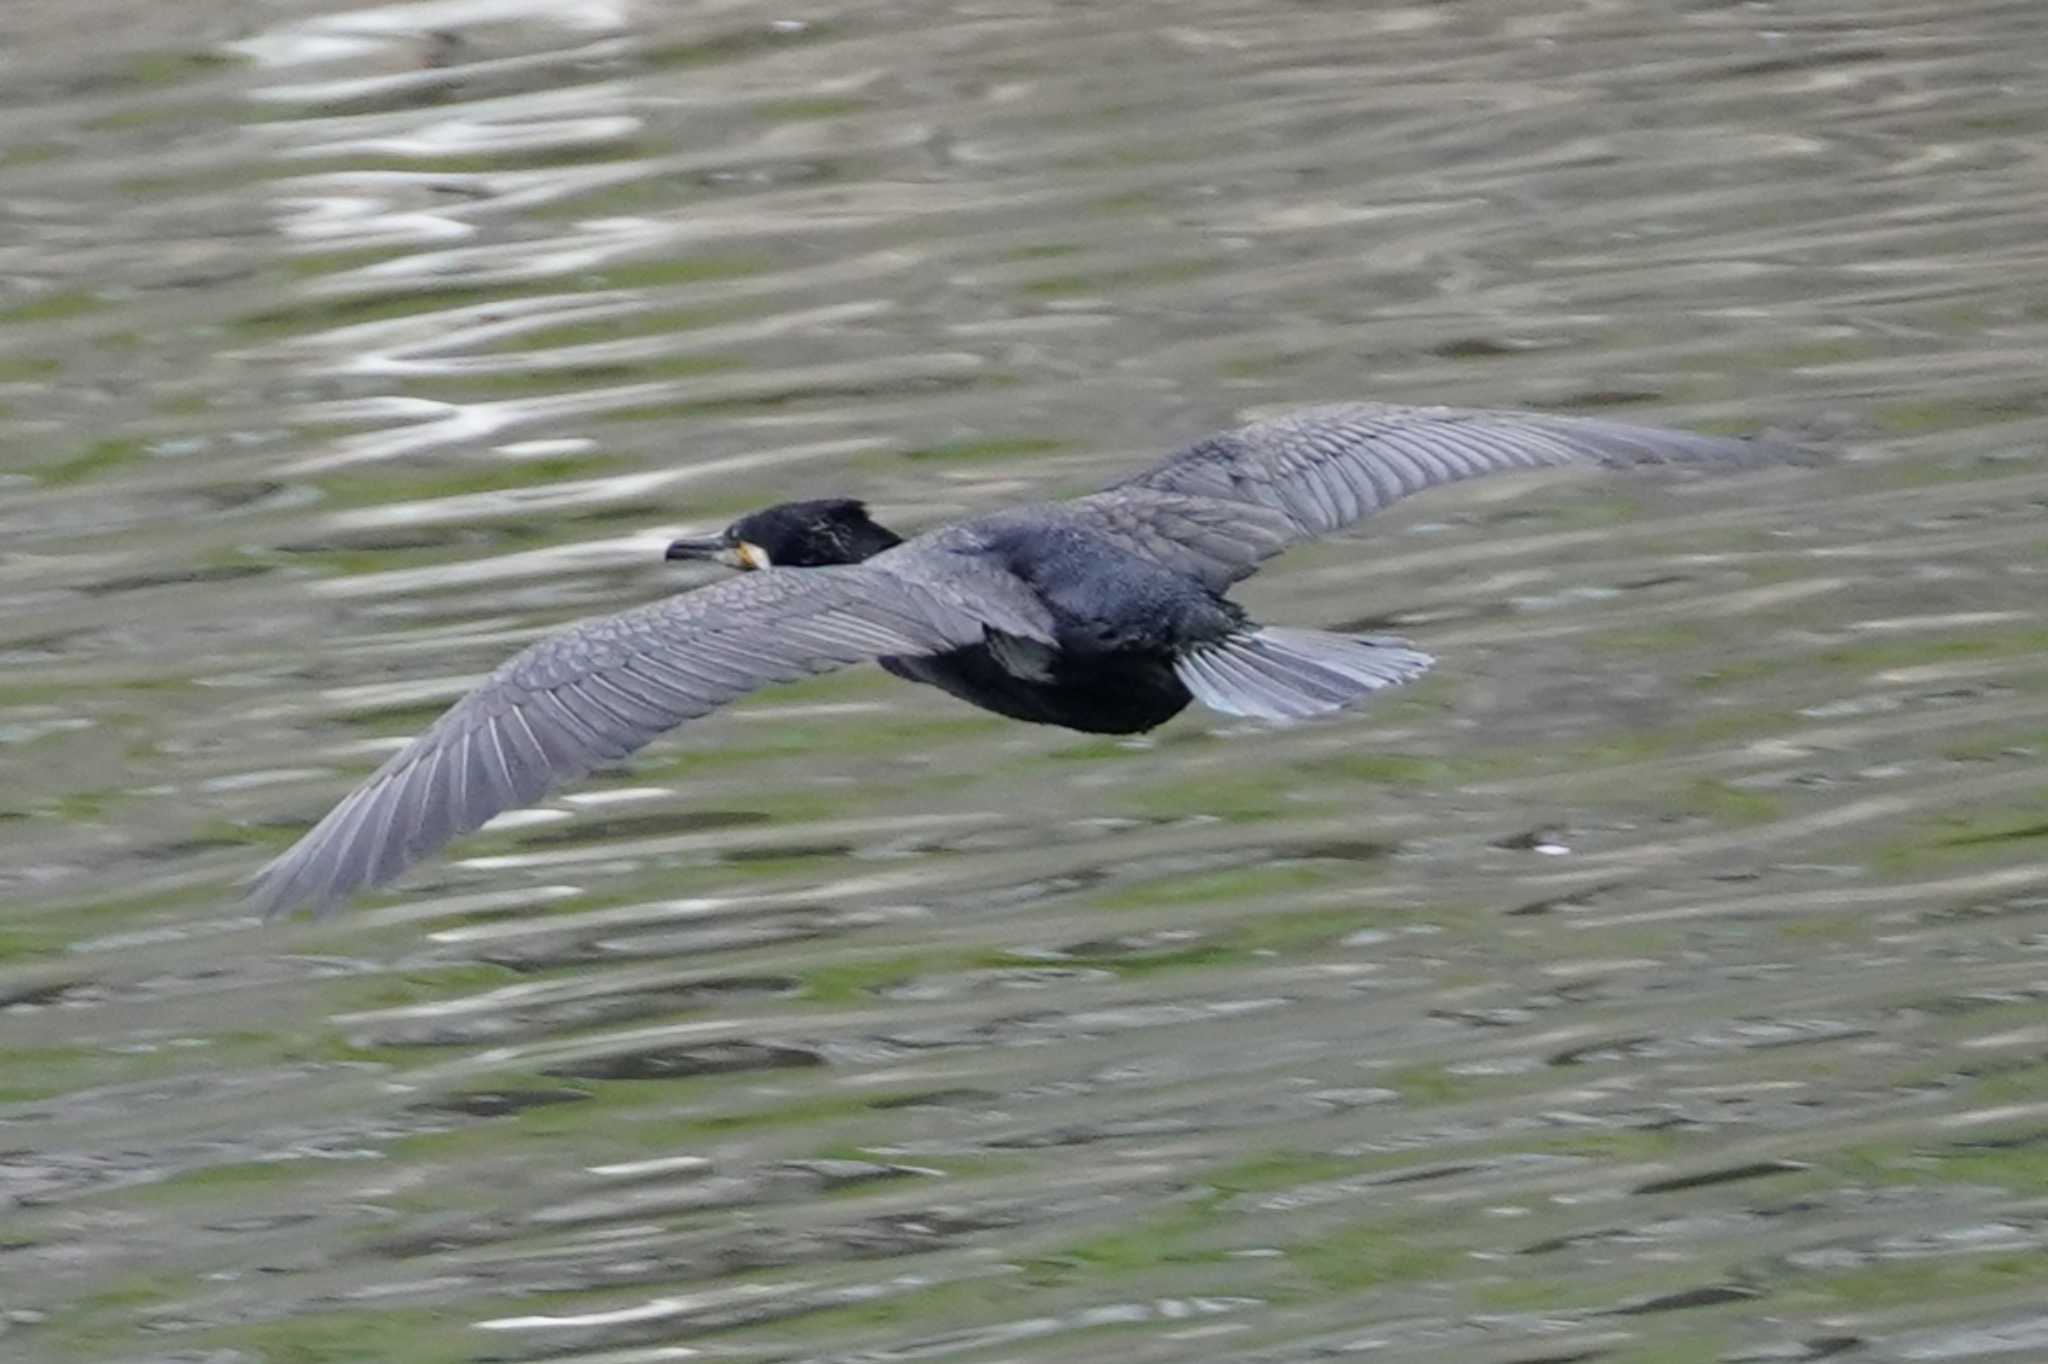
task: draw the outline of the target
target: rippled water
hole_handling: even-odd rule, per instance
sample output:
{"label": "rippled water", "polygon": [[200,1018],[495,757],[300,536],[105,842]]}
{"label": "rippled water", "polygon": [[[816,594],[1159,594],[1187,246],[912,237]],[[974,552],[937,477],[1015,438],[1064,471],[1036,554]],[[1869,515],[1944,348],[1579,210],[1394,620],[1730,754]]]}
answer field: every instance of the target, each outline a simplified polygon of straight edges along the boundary
{"label": "rippled water", "polygon": [[[2036,0],[1724,3],[655,5],[572,0],[12,2],[0,9],[0,838],[0,1356],[26,1360],[884,1360],[2013,1361],[2048,1357],[2048,1121],[2048,531],[2048,30]],[[861,493],[900,526],[1088,487],[1246,412],[1355,396],[1604,412],[1707,429],[1827,431],[1833,466],[1719,481],[1501,480],[1437,494],[1268,570],[1242,596],[1269,620],[1398,628],[1443,660],[1426,683],[1341,720],[1277,733],[1195,712],[1136,742],[1013,725],[864,670],[764,694],[456,847],[386,896],[319,925],[252,923],[234,886],[486,668],[552,625],[701,581],[657,557],[664,541],[796,491]]]}

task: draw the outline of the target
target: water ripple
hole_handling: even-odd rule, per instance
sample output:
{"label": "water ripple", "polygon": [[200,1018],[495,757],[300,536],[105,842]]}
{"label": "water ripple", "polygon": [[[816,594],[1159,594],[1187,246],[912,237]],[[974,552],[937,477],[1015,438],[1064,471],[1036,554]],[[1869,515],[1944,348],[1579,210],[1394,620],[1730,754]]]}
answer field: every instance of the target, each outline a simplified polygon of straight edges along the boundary
{"label": "water ripple", "polygon": [[[486,0],[282,7],[252,20],[215,0],[82,29],[47,6],[0,7],[12,68],[0,145],[0,392],[9,616],[0,645],[7,909],[0,936],[8,1357],[380,1358],[1143,1359],[2017,1359],[2038,1354],[2048,926],[2041,605],[2044,448],[2040,27],[2028,0],[1884,0],[1845,15],[1767,7],[1202,5],[1090,12],[929,3],[836,12]],[[859,670],[751,699],[480,833],[343,918],[259,927],[233,885],[475,678],[561,621],[695,584],[660,548],[782,496],[857,493],[901,527],[1091,486],[1242,414],[1349,396],[1527,406],[1819,438],[1826,465],[1734,480],[1501,479],[1444,491],[1274,565],[1239,594],[1262,617],[1411,634],[1441,667],[1358,716],[1281,732],[1194,715],[1133,741],[1014,726]]]}

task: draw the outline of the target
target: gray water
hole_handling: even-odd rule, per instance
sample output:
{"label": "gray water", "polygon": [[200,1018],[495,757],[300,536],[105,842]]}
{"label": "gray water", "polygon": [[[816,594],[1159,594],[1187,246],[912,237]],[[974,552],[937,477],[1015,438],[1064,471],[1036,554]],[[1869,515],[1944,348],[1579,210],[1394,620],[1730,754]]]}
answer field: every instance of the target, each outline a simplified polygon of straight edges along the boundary
{"label": "gray water", "polygon": [[[869,1360],[2008,1361],[2048,1359],[2048,530],[2048,19],[2036,0],[1622,3],[729,4],[9,0],[0,30],[0,1356],[27,1361]],[[793,493],[858,493],[900,528],[1092,486],[1245,414],[1358,396],[1598,413],[1707,430],[1824,432],[1830,465],[1721,480],[1505,479],[1437,493],[1271,567],[1241,594],[1267,620],[1400,630],[1441,659],[1427,681],[1340,719],[1278,733],[1196,712],[1130,742],[1011,724],[863,669],[759,695],[475,837],[333,920],[259,926],[235,886],[483,671],[556,624],[708,580],[658,558],[664,541]]]}

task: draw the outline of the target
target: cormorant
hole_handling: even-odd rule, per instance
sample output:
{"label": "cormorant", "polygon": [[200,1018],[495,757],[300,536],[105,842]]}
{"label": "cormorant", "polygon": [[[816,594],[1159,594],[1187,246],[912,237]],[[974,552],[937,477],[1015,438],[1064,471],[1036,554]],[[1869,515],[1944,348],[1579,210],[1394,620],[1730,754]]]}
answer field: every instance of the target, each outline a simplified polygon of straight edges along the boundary
{"label": "cormorant", "polygon": [[385,764],[256,877],[251,899],[267,914],[306,904],[323,911],[362,888],[387,881],[443,843],[758,687],[875,658],[890,672],[1012,718],[1107,734],[1150,730],[1196,699],[1221,712],[1287,722],[1332,711],[1424,673],[1433,659],[1397,640],[1256,624],[1223,593],[1288,545],[1336,530],[1413,492],[1488,473],[1561,465],[1749,465],[1793,454],[1783,446],[1585,418],[1376,404],[1313,407],[1211,436],[1096,494],[985,514],[902,540],[849,498],[784,503],[739,519],[716,539],[674,541],[668,559],[713,559],[751,572],[561,631],[517,654]]}

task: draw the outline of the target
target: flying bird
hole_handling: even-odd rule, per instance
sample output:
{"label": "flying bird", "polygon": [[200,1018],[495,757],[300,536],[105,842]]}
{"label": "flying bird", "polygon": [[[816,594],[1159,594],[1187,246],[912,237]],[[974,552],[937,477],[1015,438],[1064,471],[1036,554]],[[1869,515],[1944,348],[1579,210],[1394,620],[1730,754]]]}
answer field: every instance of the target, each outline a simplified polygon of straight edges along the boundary
{"label": "flying bird", "polygon": [[1341,529],[1409,494],[1480,475],[1553,466],[1749,466],[1795,456],[1783,445],[1568,416],[1375,404],[1312,407],[1210,436],[1097,493],[981,515],[904,539],[873,521],[859,500],[785,502],[739,519],[715,539],[674,541],[666,558],[717,561],[746,571],[709,586],[568,627],[515,655],[388,761],[255,878],[250,898],[267,915],[306,905],[319,912],[392,877],[446,842],[759,687],[874,659],[890,672],[1011,718],[1103,734],[1149,731],[1197,700],[1217,712],[1283,722],[1329,713],[1422,674],[1434,661],[1402,640],[1257,624],[1225,592],[1287,546]]}

